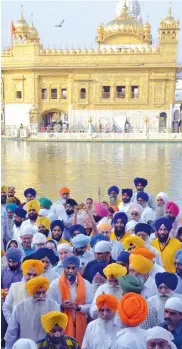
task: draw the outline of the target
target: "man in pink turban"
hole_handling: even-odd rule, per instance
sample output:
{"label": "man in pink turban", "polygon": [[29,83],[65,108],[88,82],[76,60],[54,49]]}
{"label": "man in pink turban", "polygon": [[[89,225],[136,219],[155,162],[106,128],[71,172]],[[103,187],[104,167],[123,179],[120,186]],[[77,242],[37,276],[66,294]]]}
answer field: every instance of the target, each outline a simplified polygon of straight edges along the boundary
{"label": "man in pink turban", "polygon": [[165,213],[166,217],[170,219],[172,222],[172,228],[170,232],[170,236],[175,237],[176,237],[178,229],[179,229],[180,225],[177,219],[177,217],[179,213],[179,209],[178,205],[171,201],[168,201],[166,204]]}

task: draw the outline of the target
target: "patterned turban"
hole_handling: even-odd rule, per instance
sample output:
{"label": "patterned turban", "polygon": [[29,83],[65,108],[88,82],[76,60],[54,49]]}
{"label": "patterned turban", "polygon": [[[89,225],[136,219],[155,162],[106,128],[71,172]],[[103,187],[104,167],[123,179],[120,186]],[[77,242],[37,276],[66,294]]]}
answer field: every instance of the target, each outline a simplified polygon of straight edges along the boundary
{"label": "patterned turban", "polygon": [[116,263],[112,263],[112,264],[107,265],[104,269],[103,271],[107,279],[111,277],[112,276],[116,278],[120,277],[118,276],[123,276],[127,274],[127,270],[126,267],[125,267],[121,265]]}
{"label": "patterned turban", "polygon": [[121,321],[126,325],[133,327],[137,326],[145,320],[148,314],[148,306],[146,301],[141,295],[131,292],[129,292],[122,297],[118,304],[118,314],[120,318]]}
{"label": "patterned turban", "polygon": [[130,247],[144,247],[144,243],[145,244],[144,240],[137,236],[133,235],[126,237],[122,243],[125,249],[126,250],[128,251]]}
{"label": "patterned turban", "polygon": [[42,261],[30,259],[25,261],[22,264],[22,270],[24,277],[30,269],[35,269],[39,276],[40,275],[44,272],[44,265]]}
{"label": "patterned turban", "polygon": [[99,295],[96,299],[96,305],[99,311],[100,309],[100,308],[104,306],[105,307],[113,311],[114,312],[116,312],[118,307],[118,301],[116,297],[112,295],[106,294],[103,294]]}
{"label": "patterned turban", "polygon": [[61,312],[57,311],[52,311],[48,313],[41,316],[41,322],[42,326],[46,333],[48,333],[56,326],[54,325],[58,325],[65,330],[67,326],[68,320],[68,316],[65,314]]}
{"label": "patterned turban", "polygon": [[30,201],[26,204],[26,209],[27,213],[30,209],[35,209],[38,215],[40,209],[40,205],[38,201],[36,200],[32,200]]}
{"label": "patterned turban", "polygon": [[51,222],[49,218],[45,217],[38,217],[36,221],[36,225],[39,227],[41,225],[43,225],[47,230],[51,230],[50,229]]}
{"label": "patterned turban", "polygon": [[154,258],[156,257],[155,253],[148,249],[149,248],[143,247],[135,247],[132,251],[131,253],[135,255],[139,255],[144,257],[150,260],[156,259]]}
{"label": "patterned turban", "polygon": [[48,279],[49,278],[43,277],[36,277],[34,278],[29,280],[26,284],[26,288],[29,295],[30,296],[34,295],[41,287],[45,289],[47,291],[49,287],[50,283]]}
{"label": "patterned turban", "polygon": [[129,257],[130,265],[136,272],[143,274],[146,274],[150,272],[153,268],[153,262],[150,260],[140,255],[138,255],[130,254],[130,259]]}

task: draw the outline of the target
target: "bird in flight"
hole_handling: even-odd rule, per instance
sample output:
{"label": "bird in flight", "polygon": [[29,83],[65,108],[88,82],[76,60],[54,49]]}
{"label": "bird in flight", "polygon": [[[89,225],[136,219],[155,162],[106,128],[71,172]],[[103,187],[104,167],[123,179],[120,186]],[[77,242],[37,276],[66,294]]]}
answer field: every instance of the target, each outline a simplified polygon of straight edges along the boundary
{"label": "bird in flight", "polygon": [[60,24],[54,26],[57,27],[62,27],[63,23],[64,23],[64,19],[63,19]]}

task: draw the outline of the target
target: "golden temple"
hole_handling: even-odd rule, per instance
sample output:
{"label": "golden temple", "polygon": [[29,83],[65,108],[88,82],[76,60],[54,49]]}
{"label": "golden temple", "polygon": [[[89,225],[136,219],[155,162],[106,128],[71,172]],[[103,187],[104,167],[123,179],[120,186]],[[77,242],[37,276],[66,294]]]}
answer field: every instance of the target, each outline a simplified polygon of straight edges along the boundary
{"label": "golden temple", "polygon": [[16,127],[20,125],[31,127],[37,127],[41,124],[46,127],[52,121],[58,120],[64,116],[68,121],[70,130],[85,130],[88,126],[88,119],[92,117],[92,123],[96,129],[103,125],[110,125],[115,124],[118,129],[122,129],[127,124],[130,130],[143,130],[146,121],[150,128],[155,130],[168,128],[172,128],[173,114],[173,106],[175,102],[175,93],[177,66],[177,60],[179,21],[172,17],[171,7],[165,19],[161,20],[159,27],[159,42],[157,46],[152,44],[151,26],[148,19],[144,24],[131,12],[124,1],[123,5],[118,15],[106,25],[98,25],[96,39],[97,49],[46,49],[41,45],[38,32],[33,23],[28,25],[22,13],[12,32],[12,48],[2,51],[2,88],[3,120],[5,127],[9,126]]}

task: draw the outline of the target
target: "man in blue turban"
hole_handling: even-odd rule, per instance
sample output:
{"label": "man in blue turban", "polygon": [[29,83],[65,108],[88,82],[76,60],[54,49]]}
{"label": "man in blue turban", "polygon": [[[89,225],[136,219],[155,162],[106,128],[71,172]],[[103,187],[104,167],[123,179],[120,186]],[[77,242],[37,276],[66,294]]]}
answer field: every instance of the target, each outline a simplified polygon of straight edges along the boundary
{"label": "man in blue turban", "polygon": [[52,268],[57,260],[57,257],[53,251],[54,250],[44,247],[43,248],[39,248],[31,257],[31,259],[40,260],[44,263],[44,273],[42,274],[43,276],[48,278],[50,282],[51,282],[60,276],[59,275],[53,268]]}
{"label": "man in blue turban", "polygon": [[122,201],[119,205],[118,207],[119,211],[121,211],[127,213],[129,207],[131,203],[131,199],[133,195],[133,190],[128,188],[124,189],[122,189]]}
{"label": "man in blue turban", "polygon": [[148,299],[148,301],[149,305],[153,306],[153,310],[157,313],[158,318],[158,322],[161,323],[164,321],[164,310],[165,304],[168,299],[172,297],[177,297],[182,298],[182,296],[176,293],[175,289],[176,289],[178,283],[178,279],[176,275],[174,273],[164,272],[160,272],[155,274],[155,281],[157,289],[157,294]]}
{"label": "man in blue turban", "polygon": [[83,234],[86,235],[86,231],[84,227],[80,224],[74,224],[76,225],[72,225],[69,230],[72,238],[73,238],[77,235],[79,234]]}
{"label": "man in blue turban", "polygon": [[124,240],[128,235],[129,234],[125,232],[125,228],[128,221],[128,219],[127,215],[123,212],[118,212],[114,214],[112,222],[112,225],[114,229],[115,230],[111,232],[110,239],[111,241],[114,240],[118,241],[122,243]]}
{"label": "man in blue turban", "polygon": [[21,226],[22,224],[25,220],[27,213],[27,211],[19,207],[14,210],[14,216],[13,233],[13,239],[16,239],[20,245],[22,241],[20,237]]}
{"label": "man in blue turban", "polygon": [[143,207],[143,211],[141,217],[141,222],[148,224],[150,224],[154,219],[154,212],[148,205],[149,199],[149,195],[146,193],[142,191],[139,191],[137,194],[137,203],[141,205]]}
{"label": "man in blue turban", "polygon": [[[137,193],[140,192],[144,192],[145,187],[148,185],[148,181],[144,178],[142,178],[136,177],[134,180],[134,184],[136,188],[136,192],[134,193],[132,197],[131,202],[137,202]],[[149,197],[148,204],[148,206],[154,210],[155,210],[156,207],[155,202],[152,195],[149,193],[147,193]]]}
{"label": "man in blue turban", "polygon": [[175,255],[175,259],[174,263],[176,271],[176,272],[178,279],[178,283],[177,287],[175,291],[177,293],[182,294],[182,249],[181,249],[177,251]]}
{"label": "man in blue turban", "polygon": [[35,189],[31,188],[27,188],[24,192],[24,195],[26,199],[26,202],[22,203],[20,206],[21,208],[26,209],[26,205],[29,201],[34,200],[35,200],[36,197],[36,193],[37,194]]}
{"label": "man in blue turban", "polygon": [[67,241],[62,238],[62,237],[64,229],[64,225],[63,221],[59,220],[55,220],[51,223],[50,228],[53,241],[54,240],[59,243],[63,243]]}
{"label": "man in blue turban", "polygon": [[20,249],[19,248],[11,247],[6,251],[7,266],[2,270],[1,279],[1,288],[5,289],[9,289],[12,283],[21,281],[23,276],[22,274],[21,267],[21,263],[22,253]]}
{"label": "man in blue turban", "polygon": [[78,257],[80,261],[81,269],[81,270],[82,275],[84,271],[86,266],[90,261],[95,260],[94,254],[90,251],[88,250],[88,246],[90,242],[91,238],[90,237],[83,234],[79,234],[77,235],[71,239],[71,242],[73,246],[73,251],[74,255]]}
{"label": "man in blue turban", "polygon": [[111,186],[108,190],[108,195],[110,199],[110,206],[118,207],[121,202],[118,198],[119,192],[119,188],[116,186]]}

